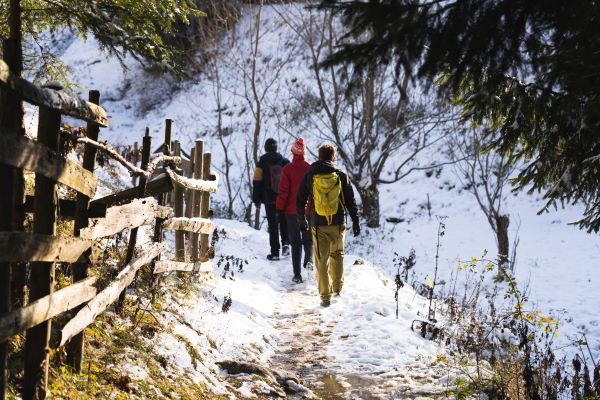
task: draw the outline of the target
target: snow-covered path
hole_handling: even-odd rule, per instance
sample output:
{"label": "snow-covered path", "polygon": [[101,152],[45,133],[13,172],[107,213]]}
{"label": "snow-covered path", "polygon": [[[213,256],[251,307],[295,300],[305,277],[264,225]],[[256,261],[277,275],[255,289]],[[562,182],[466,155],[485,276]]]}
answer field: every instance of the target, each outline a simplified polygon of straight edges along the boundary
{"label": "snow-covered path", "polygon": [[[443,393],[447,378],[431,366],[437,355],[443,351],[434,343],[424,339],[410,329],[412,321],[425,311],[425,300],[407,286],[399,292],[399,316],[396,320],[393,286],[371,265],[350,255],[345,258],[345,284],[341,298],[334,298],[331,307],[324,309],[319,306],[314,271],[304,271],[304,284],[296,285],[291,282],[291,260],[287,257],[278,262],[269,262],[263,257],[268,242],[266,232],[258,232],[241,223],[225,220],[216,220],[221,232],[216,252],[219,256],[246,260],[242,271],[236,270],[233,277],[223,274],[224,262],[215,273],[225,275],[210,290],[217,298],[231,294],[232,306],[228,313],[217,313],[205,318],[202,325],[217,342],[217,347],[225,358],[255,362],[268,367],[296,373],[318,398],[330,399],[434,398]],[[260,395],[263,384],[246,379],[237,391],[244,396]],[[223,335],[223,328],[230,332],[234,330],[242,335]],[[254,353],[243,350],[249,348],[259,349]],[[310,397],[304,393],[295,398]]]}
{"label": "snow-covered path", "polygon": [[[335,319],[326,320],[320,311],[314,308],[315,299],[314,286],[314,272],[305,271],[312,279],[302,285],[289,286],[274,314],[275,326],[279,338],[275,353],[270,362],[273,367],[293,372],[300,377],[320,398],[333,400],[342,399],[432,398],[442,395],[446,387],[440,380],[441,376],[435,373],[429,364],[421,365],[418,361],[401,369],[399,365],[390,369],[383,368],[379,371],[371,371],[361,363],[354,365],[335,365],[335,358],[328,355],[327,348],[336,345],[335,341],[346,342],[352,334],[339,334],[338,323]],[[372,348],[385,346],[385,342],[378,342],[376,333],[372,339],[372,345],[366,347],[360,346],[361,352],[365,359],[373,356]],[[345,298],[335,298],[333,307],[341,308]],[[389,351],[400,351],[400,349],[389,349]]]}

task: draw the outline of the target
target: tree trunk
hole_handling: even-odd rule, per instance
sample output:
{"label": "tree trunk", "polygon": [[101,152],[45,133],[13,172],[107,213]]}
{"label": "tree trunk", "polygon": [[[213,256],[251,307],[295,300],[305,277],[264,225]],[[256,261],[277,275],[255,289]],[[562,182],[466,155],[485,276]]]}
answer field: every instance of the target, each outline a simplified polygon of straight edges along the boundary
{"label": "tree trunk", "polygon": [[372,185],[365,188],[357,186],[357,189],[361,198],[362,206],[362,212],[365,219],[368,227],[375,228],[380,226],[380,210],[379,193],[378,189],[376,185]]}
{"label": "tree trunk", "polygon": [[508,258],[509,252],[509,242],[508,233],[509,219],[508,215],[500,215],[495,217],[496,227],[496,232],[498,248],[498,263],[500,268],[506,268],[510,266],[510,263]]}

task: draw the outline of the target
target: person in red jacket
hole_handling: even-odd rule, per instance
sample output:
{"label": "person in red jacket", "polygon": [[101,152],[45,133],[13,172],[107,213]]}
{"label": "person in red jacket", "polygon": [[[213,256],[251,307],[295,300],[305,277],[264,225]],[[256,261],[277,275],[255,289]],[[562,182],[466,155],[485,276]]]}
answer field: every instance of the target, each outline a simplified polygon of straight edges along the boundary
{"label": "person in red jacket", "polygon": [[291,152],[293,155],[293,160],[283,168],[279,183],[278,192],[276,200],[276,209],[285,214],[287,225],[289,240],[292,250],[292,255],[293,271],[294,275],[293,280],[296,283],[302,283],[301,268],[302,248],[304,248],[304,268],[307,264],[312,262],[312,238],[310,230],[301,231],[298,222],[296,207],[296,197],[298,189],[304,175],[309,170],[310,165],[306,160],[306,145],[303,138],[298,138],[291,148]]}

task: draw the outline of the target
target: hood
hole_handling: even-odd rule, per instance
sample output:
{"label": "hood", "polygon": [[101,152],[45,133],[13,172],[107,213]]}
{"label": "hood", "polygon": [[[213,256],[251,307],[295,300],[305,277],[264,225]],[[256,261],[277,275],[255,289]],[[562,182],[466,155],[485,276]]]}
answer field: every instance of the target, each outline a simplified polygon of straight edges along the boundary
{"label": "hood", "polygon": [[261,159],[269,164],[275,164],[280,163],[283,159],[284,158],[280,153],[276,152],[268,152],[261,156]]}
{"label": "hood", "polygon": [[310,171],[316,174],[323,173],[329,173],[339,171],[339,170],[334,162],[330,161],[326,161],[318,160],[311,165],[311,167]]}

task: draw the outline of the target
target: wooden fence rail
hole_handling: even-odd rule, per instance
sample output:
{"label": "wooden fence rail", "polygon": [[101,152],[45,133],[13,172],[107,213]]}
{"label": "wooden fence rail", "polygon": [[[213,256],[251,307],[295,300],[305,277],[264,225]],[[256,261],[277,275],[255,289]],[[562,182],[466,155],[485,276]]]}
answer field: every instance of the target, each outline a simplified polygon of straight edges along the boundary
{"label": "wooden fence rail", "polygon": [[136,228],[153,222],[157,218],[167,219],[173,215],[173,211],[170,207],[159,206],[157,200],[151,197],[140,199],[136,199],[127,204],[108,208],[104,218],[91,219],[88,226],[80,230],[80,238],[95,240],[104,237],[112,236],[126,229]]}
{"label": "wooden fence rail", "polygon": [[131,263],[127,265],[109,285],[83,307],[64,327],[61,332],[61,337],[60,346],[64,346],[71,338],[80,332],[92,323],[98,315],[105,311],[108,306],[116,301],[120,295],[122,291],[130,285],[139,269],[150,262],[157,256],[168,249],[167,243],[156,243]]}
{"label": "wooden fence rail", "polygon": [[[144,265],[153,264],[153,274],[159,274],[174,271],[207,273],[212,271],[212,261],[205,259],[208,252],[208,236],[215,230],[214,224],[209,218],[209,194],[218,191],[218,177],[210,171],[210,153],[202,153],[202,141],[197,141],[190,160],[170,156],[175,149],[175,156],[186,155],[178,143],[173,147],[171,138],[172,121],[167,119],[162,156],[150,159],[150,138],[148,128],[143,142],[141,167],[137,166],[137,141],[135,147],[135,157],[122,157],[112,149],[98,141],[100,127],[108,126],[108,114],[99,104],[99,93],[91,90],[88,102],[58,87],[39,87],[13,74],[7,63],[0,59],[0,95],[9,97],[11,102],[25,101],[40,107],[37,140],[25,137],[17,128],[18,113],[7,107],[0,110],[0,172],[3,178],[10,171],[11,184],[23,184],[23,170],[35,172],[35,196],[24,196],[12,188],[0,194],[1,203],[15,207],[8,207],[0,222],[0,269],[4,268],[0,290],[0,400],[6,397],[6,343],[14,335],[25,332],[24,363],[22,399],[42,399],[46,396],[48,375],[48,352],[52,319],[68,311],[73,316],[61,330],[59,346],[67,346],[67,363],[80,371],[84,348],[84,330],[113,303],[122,304],[126,290]],[[126,257],[120,273],[105,288],[100,288],[95,278],[88,276],[88,270],[93,265],[92,248],[97,240],[113,236],[126,230],[130,232]],[[138,185],[93,201],[98,182],[94,170],[97,151],[105,152],[139,176]],[[62,155],[61,119],[64,114],[87,122],[86,137],[75,138],[75,143],[85,146],[82,166]],[[28,285],[30,303],[11,310],[11,288],[23,291],[18,280],[11,280],[11,274],[23,276],[27,264],[30,271]],[[55,291],[54,271],[57,263],[69,263],[72,270],[72,284]],[[136,246],[138,227],[155,224],[154,243],[145,246],[143,253]],[[176,260],[160,260],[169,247],[163,240],[163,230],[175,230],[177,234]],[[59,219],[74,219],[73,236],[56,236]],[[25,229],[22,222],[16,223],[15,208],[33,214],[33,231]],[[59,184],[77,191],[77,200],[59,199]],[[176,206],[176,213],[166,205],[167,194]],[[172,167],[183,161],[183,172]],[[184,240],[191,242],[186,257]],[[196,250],[200,238],[200,255]]]}
{"label": "wooden fence rail", "polygon": [[95,286],[96,282],[96,278],[90,277],[66,287],[33,302],[22,308],[15,310],[0,318],[0,340],[3,341],[18,333],[33,327],[77,306],[82,303],[92,299],[96,294],[97,290]]}
{"label": "wooden fence rail", "polygon": [[0,232],[0,262],[26,262],[30,261],[39,262],[76,262],[82,253],[92,245],[92,241],[86,239],[71,237],[58,237],[50,235],[25,232]]}
{"label": "wooden fence rail", "polygon": [[106,112],[102,107],[88,102],[74,95],[61,90],[45,88],[41,88],[25,80],[14,75],[5,61],[0,60],[0,85],[12,90],[15,94],[23,100],[35,105],[60,112],[62,114],[77,118],[86,121],[94,122],[103,127],[108,127],[108,117]]}

